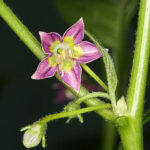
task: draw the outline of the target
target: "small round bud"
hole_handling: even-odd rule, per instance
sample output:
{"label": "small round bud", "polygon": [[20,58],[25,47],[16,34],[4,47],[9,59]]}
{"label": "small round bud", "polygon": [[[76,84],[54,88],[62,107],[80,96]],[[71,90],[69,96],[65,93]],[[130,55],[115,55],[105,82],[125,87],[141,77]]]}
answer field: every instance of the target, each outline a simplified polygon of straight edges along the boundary
{"label": "small round bud", "polygon": [[46,126],[42,124],[34,124],[36,125],[32,125],[24,134],[23,139],[23,145],[27,148],[31,148],[36,146],[40,143],[42,138],[44,135]]}

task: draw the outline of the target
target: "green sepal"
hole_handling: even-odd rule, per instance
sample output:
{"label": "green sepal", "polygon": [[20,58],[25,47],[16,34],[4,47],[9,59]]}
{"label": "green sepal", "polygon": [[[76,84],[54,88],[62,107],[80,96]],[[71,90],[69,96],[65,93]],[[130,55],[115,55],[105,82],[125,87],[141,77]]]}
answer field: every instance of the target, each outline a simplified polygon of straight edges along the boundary
{"label": "green sepal", "polygon": [[[76,102],[72,102],[68,104],[64,109],[64,111],[69,112],[67,111],[72,111],[80,109],[80,104],[74,103]],[[72,119],[77,117],[79,119],[80,123],[83,123],[84,121],[82,115],[78,114],[77,116],[72,116],[68,117],[68,118],[66,122],[66,123],[70,123],[70,122]]]}
{"label": "green sepal", "polygon": [[27,125],[29,126],[26,126],[20,129],[20,132],[22,132],[30,128],[31,128],[32,125]]}
{"label": "green sepal", "polygon": [[43,135],[42,140],[42,147],[45,148],[46,146],[46,140],[45,135]]}

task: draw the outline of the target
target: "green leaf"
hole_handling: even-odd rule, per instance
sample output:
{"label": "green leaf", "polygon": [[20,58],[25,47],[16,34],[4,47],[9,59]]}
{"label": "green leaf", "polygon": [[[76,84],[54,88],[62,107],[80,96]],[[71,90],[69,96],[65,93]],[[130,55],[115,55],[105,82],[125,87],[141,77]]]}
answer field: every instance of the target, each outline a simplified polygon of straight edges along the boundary
{"label": "green leaf", "polygon": [[120,36],[122,36],[122,29],[125,30],[131,19],[134,14],[133,12],[135,12],[136,4],[138,0],[73,0],[75,1],[67,0],[55,0],[57,6],[62,16],[69,24],[73,24],[75,22],[81,17],[83,17],[85,22],[85,28],[90,32],[95,34],[98,39],[101,39],[101,42],[106,46],[112,49],[117,49],[120,44],[121,39]]}

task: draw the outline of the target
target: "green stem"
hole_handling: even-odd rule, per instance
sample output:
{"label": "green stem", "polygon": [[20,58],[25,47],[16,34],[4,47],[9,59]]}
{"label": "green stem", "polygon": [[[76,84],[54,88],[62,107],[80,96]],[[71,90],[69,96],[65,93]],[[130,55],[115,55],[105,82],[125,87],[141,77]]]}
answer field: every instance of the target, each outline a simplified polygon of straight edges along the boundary
{"label": "green stem", "polygon": [[[23,24],[17,17],[10,9],[2,0],[0,0],[0,15],[6,22],[10,27],[18,36],[28,47],[30,51],[31,50],[38,59],[41,60],[45,57],[45,55],[42,49],[40,44],[32,34]],[[103,109],[101,110],[97,110],[96,112],[103,117],[108,120],[114,121],[115,119],[115,117],[112,111],[111,110]],[[89,93],[85,88],[81,86],[79,94],[74,91],[63,82],[60,79],[56,73],[55,77],[65,85],[72,93],[78,97],[81,97],[88,94]],[[89,99],[84,103],[89,106],[94,106],[104,104],[99,99],[93,98],[91,99]]]}
{"label": "green stem", "polygon": [[95,106],[84,108],[77,110],[69,112],[63,112],[54,114],[48,115],[39,120],[38,122],[42,122],[47,123],[53,120],[64,118],[72,116],[77,116],[77,115],[93,111],[100,109],[106,109],[111,108],[111,105],[109,104],[102,104],[104,105]]}
{"label": "green stem", "polygon": [[81,64],[82,68],[96,81],[97,81],[98,84],[102,87],[104,87],[102,88],[106,91],[108,91],[108,88],[106,84],[93,72],[87,65],[83,64]]}
{"label": "green stem", "polygon": [[119,127],[119,130],[123,144],[124,150],[143,150],[143,144],[142,125],[143,109],[145,92],[146,84],[147,73],[149,60],[150,48],[150,0],[141,0],[140,5],[139,18],[138,22],[137,37],[136,35],[135,51],[134,58],[132,70],[130,82],[127,97],[128,117],[128,119],[129,125],[125,127]]}
{"label": "green stem", "polygon": [[146,82],[148,66],[149,61],[150,47],[150,0],[141,0],[140,6],[139,19],[138,25],[137,36],[135,47],[135,50],[134,61],[131,76],[129,88],[127,97],[128,111],[128,112],[131,116],[132,117],[141,116],[143,111],[143,107],[145,92]]}
{"label": "green stem", "polygon": [[88,94],[80,98],[75,101],[78,105],[79,104],[83,102],[85,102],[85,100],[96,97],[101,97],[109,99],[109,95],[107,93],[101,92],[94,92],[89,94]]}

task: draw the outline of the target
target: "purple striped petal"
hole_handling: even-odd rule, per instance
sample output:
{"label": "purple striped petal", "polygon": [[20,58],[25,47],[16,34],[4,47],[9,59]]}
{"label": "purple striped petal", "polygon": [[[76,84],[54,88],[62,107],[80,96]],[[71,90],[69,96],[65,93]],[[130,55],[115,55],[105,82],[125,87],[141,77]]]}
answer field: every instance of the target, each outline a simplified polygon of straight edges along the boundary
{"label": "purple striped petal", "polygon": [[[73,59],[81,63],[88,63],[92,61],[97,59],[102,56],[102,55],[96,45],[93,44],[89,42],[85,41],[81,42],[81,43],[77,45],[77,46],[81,47],[77,50],[83,50],[82,51],[83,54],[78,58],[75,58]],[[78,53],[77,51],[75,52]]]}
{"label": "purple striped petal", "polygon": [[52,52],[50,52],[50,47],[52,44],[53,43],[57,40],[59,41],[63,41],[61,40],[61,36],[57,33],[52,32],[50,33],[43,32],[39,32],[40,36],[43,49],[46,54],[52,55]]}
{"label": "purple striped petal", "polygon": [[47,57],[43,60],[42,60],[38,66],[36,71],[35,72],[32,76],[31,78],[34,79],[38,79],[36,80],[41,79],[48,78],[54,76],[54,75],[58,69],[57,65],[51,66],[49,62],[48,64],[48,58],[51,58],[49,56]]}
{"label": "purple striped petal", "polygon": [[72,69],[68,72],[63,72],[59,71],[59,75],[60,77],[64,82],[65,83],[69,86],[75,91],[78,93],[80,89],[81,78],[81,74],[82,70],[79,63],[76,63]]}
{"label": "purple striped petal", "polygon": [[63,36],[63,38],[67,36],[69,36],[73,37],[75,43],[73,44],[78,44],[79,43],[83,40],[84,36],[84,23],[82,17],[78,22],[73,25],[68,29],[66,31]]}

